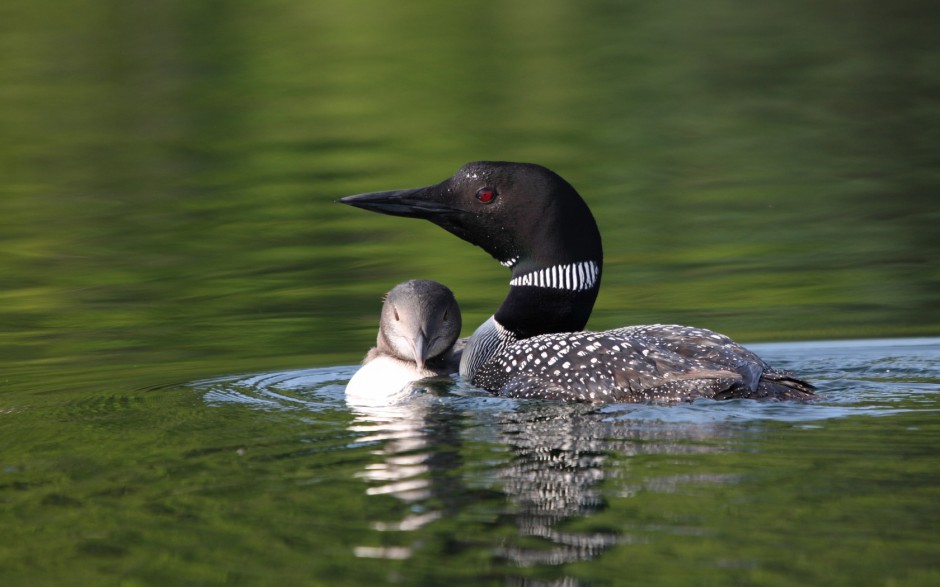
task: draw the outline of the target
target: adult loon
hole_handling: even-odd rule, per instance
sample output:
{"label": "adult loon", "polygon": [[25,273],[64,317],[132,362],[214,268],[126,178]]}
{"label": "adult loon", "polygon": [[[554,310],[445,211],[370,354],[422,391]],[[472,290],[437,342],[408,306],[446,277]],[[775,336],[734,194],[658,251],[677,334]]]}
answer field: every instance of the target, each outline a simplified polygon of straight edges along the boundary
{"label": "adult loon", "polygon": [[386,295],[382,308],[376,346],[369,351],[363,360],[363,366],[353,375],[346,388],[346,396],[359,400],[384,400],[408,389],[410,383],[424,378],[449,375],[457,371],[460,357],[459,346],[454,347],[461,330],[461,315],[459,307],[451,291],[440,283],[424,280],[410,280],[397,285]]}
{"label": "adult loon", "polygon": [[535,164],[500,162],[477,162],[465,165],[450,178],[428,187],[361,194],[339,199],[341,203],[386,214],[427,219],[464,240],[480,247],[512,271],[509,293],[494,315],[475,331],[463,352],[459,373],[478,386],[503,396],[605,402],[683,401],[701,397],[719,399],[746,398],[804,399],[813,397],[813,386],[785,372],[773,369],[753,353],[723,335],[705,329],[674,325],[629,326],[603,332],[583,331],[599,291],[603,257],[599,232],[593,214],[574,188],[551,170]]}

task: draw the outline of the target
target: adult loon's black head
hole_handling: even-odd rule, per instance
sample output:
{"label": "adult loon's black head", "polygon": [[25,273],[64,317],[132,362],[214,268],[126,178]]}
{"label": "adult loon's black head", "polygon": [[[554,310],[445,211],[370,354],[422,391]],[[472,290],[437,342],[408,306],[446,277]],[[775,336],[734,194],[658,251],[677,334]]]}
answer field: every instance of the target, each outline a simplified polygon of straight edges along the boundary
{"label": "adult loon's black head", "polygon": [[504,265],[513,269],[510,293],[495,315],[497,322],[520,339],[542,333],[582,330],[588,320],[599,289],[603,256],[599,231],[589,208],[571,185],[549,169],[533,164],[501,162],[476,162],[465,165],[450,178],[427,187],[370,193],[341,198],[342,203],[386,214],[427,219],[463,239],[484,249]]}

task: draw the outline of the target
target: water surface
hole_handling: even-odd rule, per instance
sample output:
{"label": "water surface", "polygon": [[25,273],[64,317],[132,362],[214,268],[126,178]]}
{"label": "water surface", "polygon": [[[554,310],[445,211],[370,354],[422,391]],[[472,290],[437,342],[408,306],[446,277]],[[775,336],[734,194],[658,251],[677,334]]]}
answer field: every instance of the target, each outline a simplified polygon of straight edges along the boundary
{"label": "water surface", "polygon": [[[255,583],[550,584],[932,584],[938,579],[936,527],[940,519],[940,463],[934,441],[940,431],[940,338],[757,345],[755,349],[779,366],[796,368],[820,385],[820,399],[810,403],[700,400],[678,405],[592,405],[496,398],[459,382],[434,388],[394,406],[347,406],[342,391],[355,366],[260,373],[90,398],[54,409],[24,407],[4,415],[25,424],[5,457],[6,577],[14,583],[30,579],[91,584],[123,576],[145,583],[181,582],[203,584]],[[40,425],[51,419],[57,422],[54,433]]]}

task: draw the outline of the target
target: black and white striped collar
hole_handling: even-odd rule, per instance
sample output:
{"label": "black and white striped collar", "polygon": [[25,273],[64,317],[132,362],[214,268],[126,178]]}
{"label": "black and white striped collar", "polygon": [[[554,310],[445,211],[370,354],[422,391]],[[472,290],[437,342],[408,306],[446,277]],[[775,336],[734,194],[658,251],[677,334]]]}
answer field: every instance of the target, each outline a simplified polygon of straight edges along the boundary
{"label": "black and white striped collar", "polygon": [[578,291],[588,290],[596,286],[600,272],[599,264],[593,261],[584,261],[573,263],[553,266],[514,277],[509,284],[513,286],[529,286]]}

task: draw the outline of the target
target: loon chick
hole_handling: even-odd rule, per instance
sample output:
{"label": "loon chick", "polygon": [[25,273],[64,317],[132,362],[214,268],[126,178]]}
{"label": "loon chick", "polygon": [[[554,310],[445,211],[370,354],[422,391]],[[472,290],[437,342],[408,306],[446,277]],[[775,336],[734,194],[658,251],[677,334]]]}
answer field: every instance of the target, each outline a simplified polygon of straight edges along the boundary
{"label": "loon chick", "polygon": [[701,397],[719,399],[746,398],[805,399],[813,396],[813,386],[785,372],[773,369],[753,353],[723,335],[708,330],[676,325],[630,326],[602,332],[583,332],[599,291],[603,257],[600,235],[593,214],[574,188],[551,170],[534,164],[499,162],[476,162],[465,165],[450,178],[428,187],[361,194],[340,199],[341,203],[386,214],[427,219],[464,240],[480,247],[512,271],[509,293],[497,311],[474,332],[463,351],[459,373],[479,387],[503,396],[605,402],[683,401]]}
{"label": "loon chick", "polygon": [[461,315],[459,307],[451,291],[440,283],[424,280],[410,280],[397,285],[386,295],[382,309],[376,346],[369,351],[363,360],[363,366],[353,375],[346,388],[346,395],[361,399],[384,399],[408,388],[411,382],[429,377],[445,376],[457,371],[460,355],[455,346],[461,327]]}

